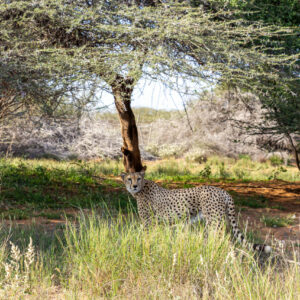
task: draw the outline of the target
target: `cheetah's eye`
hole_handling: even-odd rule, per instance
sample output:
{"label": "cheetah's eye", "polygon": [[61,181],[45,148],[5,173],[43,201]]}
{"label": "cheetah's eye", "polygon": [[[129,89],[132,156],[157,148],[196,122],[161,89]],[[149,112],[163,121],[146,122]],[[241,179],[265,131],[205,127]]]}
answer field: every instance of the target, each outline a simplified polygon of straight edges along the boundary
{"label": "cheetah's eye", "polygon": [[132,182],[132,179],[130,178],[127,179],[129,180],[127,181]]}
{"label": "cheetah's eye", "polygon": [[141,179],[142,178],[138,178],[137,181],[140,181]]}

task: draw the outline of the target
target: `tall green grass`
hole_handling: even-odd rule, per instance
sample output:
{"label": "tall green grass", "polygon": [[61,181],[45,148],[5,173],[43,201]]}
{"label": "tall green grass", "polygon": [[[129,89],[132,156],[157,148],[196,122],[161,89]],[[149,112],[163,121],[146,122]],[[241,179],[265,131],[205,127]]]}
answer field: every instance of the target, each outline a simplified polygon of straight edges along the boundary
{"label": "tall green grass", "polygon": [[[299,292],[300,273],[297,264],[279,265],[274,258],[267,258],[262,265],[256,255],[238,245],[233,244],[229,236],[223,232],[204,234],[203,227],[192,227],[179,223],[172,227],[161,224],[155,224],[147,230],[143,229],[133,214],[125,218],[122,214],[115,218],[100,218],[93,213],[89,215],[82,215],[77,223],[68,223],[66,229],[49,237],[49,233],[39,231],[40,239],[31,231],[14,232],[9,236],[1,235],[2,245],[0,253],[0,280],[1,286],[0,293],[8,299],[16,299],[25,297],[46,297],[51,294],[53,298],[83,299],[226,299],[297,299]],[[26,255],[28,250],[29,236],[33,234],[35,257],[28,274],[24,264],[26,256],[22,256],[16,264],[8,240],[12,240]],[[14,266],[19,265],[11,275],[7,276],[4,263]]]}
{"label": "tall green grass", "polygon": [[262,163],[253,161],[247,156],[235,159],[212,156],[207,159],[207,161],[200,164],[190,159],[173,159],[163,160],[148,164],[147,173],[150,179],[156,179],[186,181],[188,180],[195,181],[205,181],[209,180],[214,181],[226,180],[235,181],[266,181],[273,180],[300,181],[300,173],[296,167],[280,165],[274,166],[270,160]]}
{"label": "tall green grass", "polygon": [[[51,218],[51,210],[65,209],[70,208],[85,208],[109,206],[113,210],[119,210],[120,207],[125,209],[129,201],[127,192],[121,191],[115,193],[111,190],[122,185],[103,173],[110,174],[110,171],[119,174],[121,171],[116,162],[105,162],[98,164],[94,162],[61,162],[50,160],[1,159],[0,160],[0,203],[6,203],[0,207],[0,218],[11,219],[27,219],[40,216]],[[63,211],[59,212],[63,215]]]}
{"label": "tall green grass", "polygon": [[[213,156],[208,158],[206,162],[201,163],[188,159],[177,159],[171,158],[167,160],[160,160],[152,162],[146,162],[147,168],[146,174],[149,179],[158,180],[173,180],[184,181],[188,180],[197,181],[205,181],[209,180],[216,181],[224,180],[239,181],[267,181],[277,179],[288,181],[300,181],[300,173],[296,167],[280,165],[275,166],[270,160],[262,163],[253,161],[247,156],[243,156],[239,159],[225,158]],[[82,161],[58,161],[46,159],[38,160],[28,160],[18,158],[14,159],[0,159],[0,179],[5,185],[6,181],[23,184],[36,184],[58,181],[62,183],[66,186],[76,184],[83,188],[89,185],[95,184],[101,180],[101,176],[108,177],[120,175],[124,168],[121,160],[108,160],[86,162]],[[113,182],[107,182],[109,185]],[[24,175],[21,178],[20,174]]]}

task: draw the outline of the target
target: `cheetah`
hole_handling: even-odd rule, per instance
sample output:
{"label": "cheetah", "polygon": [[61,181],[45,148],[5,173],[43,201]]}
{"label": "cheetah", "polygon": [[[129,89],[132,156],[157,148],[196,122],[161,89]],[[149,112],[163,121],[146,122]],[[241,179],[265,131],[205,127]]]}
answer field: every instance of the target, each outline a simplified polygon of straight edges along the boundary
{"label": "cheetah", "polygon": [[[133,173],[122,173],[121,177],[125,185],[127,190],[137,201],[138,212],[141,219],[145,226],[149,226],[153,215],[156,217],[172,222],[176,219],[189,218],[191,222],[201,219],[205,219],[207,226],[219,224],[225,216],[231,225],[234,237],[241,242],[245,242],[245,238],[237,226],[234,203],[232,197],[224,190],[220,188],[212,186],[205,186],[183,189],[166,189],[161,187],[152,181],[144,179],[145,171]],[[248,244],[255,250],[267,253],[271,253],[271,247],[267,245],[253,244]]]}

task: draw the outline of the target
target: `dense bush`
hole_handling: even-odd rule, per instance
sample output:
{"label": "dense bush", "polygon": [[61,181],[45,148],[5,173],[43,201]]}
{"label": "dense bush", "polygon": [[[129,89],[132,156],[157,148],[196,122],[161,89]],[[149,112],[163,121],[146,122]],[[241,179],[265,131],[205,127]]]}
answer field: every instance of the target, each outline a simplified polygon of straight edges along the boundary
{"label": "dense bush", "polygon": [[[261,149],[261,140],[253,136],[247,136],[231,119],[244,120],[250,120],[254,123],[261,118],[261,109],[258,103],[252,105],[251,110],[241,102],[238,96],[222,92],[213,94],[203,94],[201,100],[190,102],[187,108],[187,112],[192,131],[189,126],[185,113],[178,111],[164,112],[145,109],[135,110],[139,120],[138,124],[141,150],[144,159],[154,159],[154,157],[168,158],[173,156],[178,157],[185,157],[193,161],[204,162],[208,156],[218,155],[236,158],[241,157],[246,157],[261,161],[266,160],[271,156],[267,151]],[[25,120],[17,120],[12,124],[1,128],[0,135],[0,150],[5,154],[32,157],[49,157],[61,159],[69,159],[113,158],[117,158],[121,156],[122,139],[120,133],[120,126],[116,114],[112,113],[95,113],[82,117],[80,121],[72,120],[62,122],[45,120],[40,120],[36,122]],[[286,149],[281,146],[282,150],[275,154],[280,158],[287,162],[288,155]],[[250,112],[255,110],[255,116]]]}

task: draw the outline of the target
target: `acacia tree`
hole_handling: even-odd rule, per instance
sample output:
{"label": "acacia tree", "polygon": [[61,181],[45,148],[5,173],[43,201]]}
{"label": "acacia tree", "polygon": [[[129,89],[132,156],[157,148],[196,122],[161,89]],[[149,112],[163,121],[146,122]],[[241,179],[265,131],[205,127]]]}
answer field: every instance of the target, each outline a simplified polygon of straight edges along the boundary
{"label": "acacia tree", "polygon": [[[249,135],[253,135],[260,136],[259,140],[262,147],[270,151],[273,151],[285,145],[285,148],[293,152],[298,169],[300,170],[300,145],[299,141],[300,133],[300,98],[299,94],[300,88],[300,67],[299,52],[300,42],[299,35],[300,31],[299,27],[300,17],[300,2],[296,0],[269,0],[263,1],[256,0],[252,1],[231,1],[231,5],[238,6],[249,13],[244,16],[250,20],[259,20],[270,25],[279,24],[283,28],[289,26],[293,34],[284,34],[263,38],[265,45],[268,45],[266,52],[275,56],[285,55],[295,59],[293,63],[288,66],[285,64],[277,66],[278,76],[271,78],[262,74],[247,80],[240,80],[238,86],[249,91],[258,98],[263,112],[259,122],[248,122],[241,120],[234,120],[239,127],[243,129]],[[234,84],[235,78],[228,84],[227,88],[234,88],[238,85]],[[240,97],[248,107],[250,102],[240,94]],[[264,67],[265,72],[269,72],[267,66]]]}
{"label": "acacia tree", "polygon": [[[248,135],[259,136],[258,140],[261,147],[270,151],[273,151],[279,148],[280,149],[284,143],[286,150],[290,150],[294,156],[297,168],[300,170],[300,145],[299,141],[300,133],[300,99],[298,94],[299,88],[299,80],[295,79],[294,86],[291,86],[289,90],[285,90],[279,85],[275,86],[264,95],[260,94],[260,103],[262,110],[262,116],[255,122],[240,120],[233,120],[237,125],[241,129]],[[240,95],[243,101],[247,103],[247,96]],[[252,113],[256,113],[254,110]]]}
{"label": "acacia tree", "polygon": [[172,79],[211,80],[215,83],[230,82],[250,88],[258,82],[250,79],[256,77],[278,81],[280,69],[293,62],[294,56],[277,55],[267,52],[269,45],[264,43],[264,39],[284,33],[288,33],[290,29],[281,29],[274,26],[264,26],[259,22],[247,20],[241,17],[241,12],[226,9],[221,5],[209,5],[210,1],[161,1],[73,0],[53,0],[31,1],[6,0],[0,8],[0,52],[5,63],[10,63],[15,60],[21,61],[24,68],[48,76],[61,77],[63,84],[66,77],[76,82],[98,78],[102,81],[101,87],[112,92],[120,119],[123,142],[124,167],[127,172],[139,171],[143,168],[139,151],[137,127],[130,103],[134,88],[140,79],[162,80],[172,87]]}
{"label": "acacia tree", "polygon": [[0,123],[2,124],[11,120],[16,117],[27,117],[32,116],[32,120],[38,121],[42,118],[60,119],[75,115],[80,118],[82,112],[93,100],[96,90],[97,80],[91,79],[88,81],[74,82],[73,77],[67,74],[48,74],[47,70],[28,68],[24,65],[22,58],[16,57],[12,60],[7,59],[3,51],[4,55],[0,60]]}

